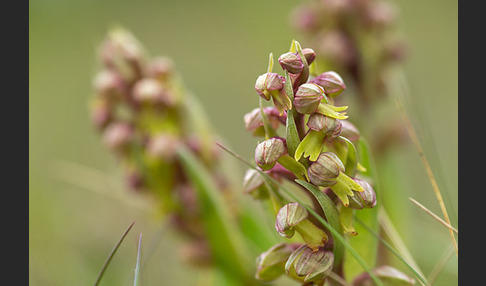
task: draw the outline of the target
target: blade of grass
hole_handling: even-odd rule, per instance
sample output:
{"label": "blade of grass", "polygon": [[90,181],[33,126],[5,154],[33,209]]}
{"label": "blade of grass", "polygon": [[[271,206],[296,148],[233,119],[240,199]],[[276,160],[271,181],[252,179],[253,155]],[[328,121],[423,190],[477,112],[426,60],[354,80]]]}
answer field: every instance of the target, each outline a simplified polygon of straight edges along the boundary
{"label": "blade of grass", "polygon": [[135,269],[134,282],[133,286],[139,286],[140,276],[141,262],[140,264],[141,259],[141,255],[142,237],[142,233],[140,233],[139,238],[137,256],[136,265]]}
{"label": "blade of grass", "polygon": [[94,286],[97,286],[101,280],[102,277],[105,272],[107,267],[112,259],[114,255],[126,236],[134,224],[136,222],[132,222],[125,231],[115,246],[110,253],[107,259],[102,267],[94,284]]}
{"label": "blade of grass", "polygon": [[216,143],[218,146],[236,158],[244,163],[251,168],[257,170],[260,174],[281,187],[282,190],[291,198],[297,202],[305,207],[307,211],[317,218],[332,234],[336,238],[340,241],[349,252],[360,264],[378,286],[384,286],[383,282],[372,272],[370,268],[367,264],[350,244],[346,241],[344,237],[339,234],[337,230],[336,230],[315,211],[282,185],[262,171],[255,168],[252,164],[248,162],[240,156],[224,146],[218,143]]}
{"label": "blade of grass", "polygon": [[362,221],[357,217],[355,217],[356,222],[357,222],[361,225],[370,233],[375,237],[389,250],[401,261],[407,266],[422,283],[422,285],[429,285],[429,284],[422,274],[406,261],[393,247],[370,228]]}
{"label": "blade of grass", "polygon": [[439,261],[434,267],[432,271],[431,271],[429,275],[428,280],[431,286],[435,281],[435,280],[443,269],[452,256],[454,252],[453,247],[449,247]]}
{"label": "blade of grass", "polygon": [[409,200],[420,208],[432,217],[445,226],[451,229],[456,233],[458,234],[458,230],[443,220],[431,211],[417,201],[412,198],[409,198]]}
{"label": "blade of grass", "polygon": [[380,224],[382,228],[390,239],[393,244],[404,259],[423,277],[425,276],[421,270],[403,241],[395,228],[388,215],[385,209],[382,206],[378,211],[378,219]]}
{"label": "blade of grass", "polygon": [[[425,154],[422,146],[416,132],[414,127],[405,109],[399,96],[395,96],[396,102],[399,110],[405,122],[406,127],[409,134],[423,164],[430,182],[431,182],[434,192],[446,222],[451,225],[447,210],[443,200],[442,195],[428,160]],[[448,230],[455,248],[456,254],[458,256],[458,248],[456,240],[453,231],[449,228]],[[402,81],[400,85],[402,93],[405,93],[403,83]]]}

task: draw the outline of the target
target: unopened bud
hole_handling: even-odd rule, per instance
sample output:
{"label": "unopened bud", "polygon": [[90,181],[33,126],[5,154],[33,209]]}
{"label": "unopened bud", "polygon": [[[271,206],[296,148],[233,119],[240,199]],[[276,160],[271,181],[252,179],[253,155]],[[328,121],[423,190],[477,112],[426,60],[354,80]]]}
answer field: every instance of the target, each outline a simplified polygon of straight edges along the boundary
{"label": "unopened bud", "polygon": [[342,120],[341,123],[342,123],[341,136],[342,136],[353,142],[357,141],[360,137],[360,133],[356,126],[354,125],[350,122],[346,120]]}
{"label": "unopened bud", "polygon": [[304,114],[310,114],[314,113],[317,109],[324,95],[324,91],[321,87],[316,84],[312,83],[303,83],[298,89],[295,95],[294,102],[295,107],[298,112]]}
{"label": "unopened bud", "polygon": [[[257,136],[261,136],[265,135],[265,131],[260,108],[255,108],[250,112],[244,115],[245,129],[252,132],[253,135]],[[272,128],[276,130],[280,125],[286,123],[286,114],[280,115],[278,110],[274,107],[264,107],[263,110]]]}
{"label": "unopened bud", "polygon": [[133,80],[137,77],[140,77],[142,72],[141,68],[144,55],[143,48],[139,41],[128,31],[120,28],[117,28],[109,32],[108,38],[102,46],[101,56],[106,66],[114,69],[123,76],[123,78],[131,82]]}
{"label": "unopened bud", "polygon": [[308,32],[319,28],[320,22],[320,18],[319,13],[310,7],[306,6],[299,6],[293,10],[291,15],[292,25],[298,30],[304,32]]}
{"label": "unopened bud", "polygon": [[367,25],[374,27],[382,28],[387,26],[391,24],[396,20],[397,16],[397,12],[395,6],[391,3],[383,1],[371,1],[367,6],[364,12],[365,12],[364,19]]}
{"label": "unopened bud", "polygon": [[174,63],[172,59],[165,57],[157,57],[151,61],[149,65],[148,72],[150,76],[155,78],[160,81],[164,82],[171,76],[174,71]]}
{"label": "unopened bud", "polygon": [[259,280],[266,281],[272,281],[280,276],[285,273],[285,265],[288,259],[291,254],[298,246],[298,244],[289,244],[282,243],[275,245],[263,253],[258,256],[256,260],[257,268],[255,278]]}
{"label": "unopened bud", "polygon": [[299,55],[297,53],[287,52],[289,53],[282,54],[279,58],[278,60],[282,68],[292,74],[299,74],[302,70],[304,67],[304,65],[301,60]]}
{"label": "unopened bud", "polygon": [[284,139],[278,137],[274,137],[264,141],[258,144],[255,150],[255,161],[258,166],[263,170],[268,170],[272,168],[276,163],[279,158],[283,155],[287,153],[286,143],[285,143]]}
{"label": "unopened bud", "polygon": [[278,90],[283,89],[285,80],[284,78],[276,73],[266,73],[264,74],[259,76],[255,84],[255,89],[259,95],[266,99],[266,100],[270,100],[271,96],[271,95],[270,91],[274,91]]}
{"label": "unopened bud", "polygon": [[98,95],[104,99],[111,101],[120,99],[124,91],[124,86],[123,79],[119,75],[119,74],[112,70],[104,70],[97,74],[94,80],[93,84],[95,91]]}
{"label": "unopened bud", "polygon": [[103,142],[106,147],[112,150],[117,151],[124,151],[128,146],[133,136],[133,132],[132,128],[129,124],[122,122],[113,122],[107,126],[103,133]]}
{"label": "unopened bud", "polygon": [[102,130],[111,122],[113,118],[111,109],[109,103],[104,101],[96,101],[93,105],[91,109],[91,119],[93,123],[98,129]]}
{"label": "unopened bud", "polygon": [[[393,285],[400,286],[415,285],[416,280],[412,278],[392,267],[387,265],[383,265],[376,268],[372,271],[383,283],[385,285]],[[374,285],[373,279],[371,277],[369,273],[365,272],[355,278],[352,283],[353,286],[363,286]]]}
{"label": "unopened bud", "polygon": [[306,209],[297,202],[287,204],[280,209],[278,213],[276,218],[275,227],[279,234],[285,237],[290,238],[294,235],[295,231],[294,227],[300,223],[308,218],[308,213]]}
{"label": "unopened bud", "polygon": [[314,61],[316,57],[316,54],[314,50],[310,48],[303,48],[302,51],[306,59],[308,65],[312,64]]}
{"label": "unopened bud", "polygon": [[336,181],[335,179],[339,176],[340,172],[344,172],[345,168],[342,162],[337,155],[332,152],[325,152],[321,153],[315,162],[311,164],[308,170],[308,174],[310,181],[314,184],[318,186],[324,186],[326,187],[334,185]]}
{"label": "unopened bud", "polygon": [[162,84],[157,80],[149,78],[145,78],[137,81],[133,88],[133,95],[134,99],[138,102],[145,103],[151,103],[153,104],[162,102],[164,97],[163,95],[164,91]]}
{"label": "unopened bud", "polygon": [[[369,208],[373,208],[376,204],[376,194],[372,186],[367,182],[363,180],[357,179],[353,180],[357,183],[362,187],[364,191],[361,192],[353,191],[354,195],[353,197],[349,197],[351,203],[351,198],[355,197],[355,199],[359,201],[363,207]],[[350,207],[354,207],[351,204],[350,205]]]}
{"label": "unopened bud", "polygon": [[318,131],[322,131],[328,135],[333,138],[339,136],[341,132],[342,124],[341,125],[341,120],[329,117],[318,113],[310,114],[307,124],[308,127],[312,130]]}
{"label": "unopened bud", "polygon": [[170,162],[174,159],[179,143],[178,137],[164,133],[153,136],[153,137],[149,138],[147,146],[147,152],[150,157],[161,160]]}
{"label": "unopened bud", "polygon": [[314,78],[311,82],[315,83],[322,87],[327,95],[331,97],[335,97],[342,93],[346,88],[346,87],[343,80],[340,75],[333,71],[328,71],[330,72],[325,72],[321,74]]}
{"label": "unopened bud", "polygon": [[356,60],[356,52],[353,44],[347,35],[337,30],[333,30],[324,34],[318,41],[316,48],[317,53],[329,59],[341,66],[347,66]]}
{"label": "unopened bud", "polygon": [[323,247],[328,240],[328,236],[322,229],[318,227],[309,220],[308,219],[309,216],[307,210],[301,205],[295,202],[284,205],[284,206],[280,209],[276,217],[275,228],[280,235],[287,238],[292,238],[296,230],[306,243],[307,246],[315,251],[321,247]]}
{"label": "unopened bud", "polygon": [[243,192],[251,195],[256,199],[263,199],[268,197],[268,191],[265,185],[264,186],[264,181],[262,175],[257,171],[253,169],[248,169],[245,174],[244,176],[243,183]]}
{"label": "unopened bud", "polygon": [[334,255],[332,251],[326,250],[322,247],[315,251],[306,246],[302,246],[294,251],[289,258],[285,266],[286,272],[290,275],[297,279],[299,279],[304,282],[320,282],[327,276],[332,269],[334,261]]}
{"label": "unopened bud", "polygon": [[288,96],[285,92],[284,88],[285,78],[275,73],[267,73],[258,77],[255,86],[257,93],[262,97],[268,101],[271,97],[275,106],[278,110],[279,114],[283,114],[285,110],[291,109],[292,103]]}

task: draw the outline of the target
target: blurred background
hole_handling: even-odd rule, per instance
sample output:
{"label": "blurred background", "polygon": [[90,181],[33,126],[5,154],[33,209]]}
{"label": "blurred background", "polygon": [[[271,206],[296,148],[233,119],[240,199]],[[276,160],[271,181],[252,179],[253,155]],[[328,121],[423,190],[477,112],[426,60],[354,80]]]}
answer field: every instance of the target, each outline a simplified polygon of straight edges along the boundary
{"label": "blurred background", "polygon": [[[173,59],[188,88],[197,95],[207,111],[214,128],[237,153],[251,161],[257,140],[244,130],[243,115],[258,105],[258,97],[254,90],[255,78],[266,71],[269,51],[277,56],[287,51],[293,38],[304,43],[290,24],[291,12],[299,2],[286,0],[274,1],[199,1],[191,0],[167,1],[87,0],[83,1],[31,0],[29,10],[29,184],[30,192],[29,207],[30,285],[88,285],[93,283],[106,257],[125,229],[133,221],[137,221],[105,274],[101,285],[128,285],[132,282],[137,250],[138,233],[142,233],[147,245],[151,238],[163,235],[161,242],[151,253],[143,272],[143,285],[195,285],[199,280],[193,269],[178,261],[176,251],[177,235],[166,231],[154,217],[150,202],[140,199],[124,187],[122,176],[114,158],[100,143],[100,137],[91,125],[88,108],[92,93],[92,79],[98,68],[97,49],[109,28],[119,24],[131,31],[145,46],[152,56],[165,55]],[[453,225],[457,227],[458,201],[458,14],[457,0],[394,0],[399,12],[398,32],[408,40],[409,55],[403,65],[412,96],[406,107],[417,130],[442,192]],[[413,197],[438,215],[441,211],[415,147],[410,143],[397,149],[379,163],[378,170],[387,197],[385,205],[400,235],[423,272],[428,275],[452,244],[446,229],[410,202],[408,198]],[[457,258],[453,255],[436,281],[436,285],[457,285]],[[245,168],[237,162],[236,177],[241,179]]]}

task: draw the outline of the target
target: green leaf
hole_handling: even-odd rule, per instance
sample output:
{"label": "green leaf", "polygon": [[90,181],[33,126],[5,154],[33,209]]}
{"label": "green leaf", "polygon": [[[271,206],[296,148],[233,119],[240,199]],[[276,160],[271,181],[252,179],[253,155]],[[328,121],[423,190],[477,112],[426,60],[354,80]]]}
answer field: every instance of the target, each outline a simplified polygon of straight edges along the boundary
{"label": "green leaf", "polygon": [[[297,147],[300,143],[300,140],[295,122],[294,116],[296,111],[292,105],[292,109],[287,111],[286,130],[286,139],[288,152],[290,156],[294,157]],[[288,71],[285,71],[285,78],[286,80],[284,88],[285,88],[285,91],[291,100],[294,98],[291,79],[289,75]]]}
{"label": "green leaf", "polygon": [[[297,179],[296,182],[308,190],[316,199],[319,203],[323,211],[325,216],[333,228],[341,235],[343,235],[343,231],[340,222],[339,218],[339,214],[332,200],[322,191],[317,187],[305,181]],[[338,239],[334,238],[334,248],[335,262],[337,266],[340,262],[344,252],[344,247],[342,243]]]}
{"label": "green leaf", "polygon": [[253,265],[246,249],[246,244],[243,235],[237,227],[237,223],[232,215],[219,190],[216,186],[206,168],[202,164],[189,150],[184,147],[180,147],[178,153],[185,171],[188,175],[190,181],[197,191],[198,199],[201,205],[203,218],[206,232],[216,264],[225,272],[225,275],[237,277],[241,281],[242,285],[250,279],[249,273],[252,271],[248,268]]}
{"label": "green leaf", "polygon": [[306,59],[302,51],[302,49],[300,43],[296,41],[293,41],[294,45],[295,45],[295,49],[297,52],[304,66],[297,80],[295,81],[299,81],[299,85],[304,83],[307,82],[307,81],[309,77],[309,67]]}
{"label": "green leaf", "polygon": [[271,73],[273,70],[274,62],[273,53],[270,53],[269,56],[269,61],[267,69],[267,73]]}
{"label": "green leaf", "polygon": [[344,165],[345,167],[345,174],[351,177],[355,177],[356,171],[358,167],[358,153],[355,146],[351,141],[346,138],[342,136],[339,136],[340,139],[345,141],[347,143],[348,147],[346,159],[346,161]]}
{"label": "green leaf", "polygon": [[[376,266],[377,253],[378,249],[378,242],[376,239],[362,224],[355,224],[355,229],[359,234],[356,238],[352,237],[349,242],[360,254],[366,262],[374,267]],[[371,177],[373,181],[376,181],[374,167],[368,145],[362,136],[357,143],[357,147],[359,155],[359,160],[365,169],[367,170],[360,173],[368,177]],[[365,223],[369,228],[371,230],[377,233],[379,230],[379,224],[377,216],[378,214],[378,208],[375,207],[370,209],[366,208],[355,212],[355,220]],[[359,274],[359,264],[354,260],[347,259],[344,264],[344,272],[349,277],[353,277]],[[374,187],[375,191],[379,191],[376,185]]]}

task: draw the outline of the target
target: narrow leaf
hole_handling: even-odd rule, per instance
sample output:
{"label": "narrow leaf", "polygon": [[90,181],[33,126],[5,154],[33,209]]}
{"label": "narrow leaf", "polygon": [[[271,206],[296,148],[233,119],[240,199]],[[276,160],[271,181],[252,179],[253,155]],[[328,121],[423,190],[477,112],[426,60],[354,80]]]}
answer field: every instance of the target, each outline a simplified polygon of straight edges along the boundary
{"label": "narrow leaf", "polygon": [[139,285],[140,277],[140,273],[141,265],[140,260],[141,262],[141,253],[142,237],[142,233],[140,233],[139,238],[138,247],[136,264],[135,271],[134,280],[134,284],[132,285],[136,286]]}
{"label": "narrow leaf", "polygon": [[345,174],[351,177],[354,177],[356,173],[358,166],[358,154],[355,146],[351,141],[346,138],[342,136],[339,136],[340,139],[343,140],[347,143],[348,147],[348,148],[345,165]]}
{"label": "narrow leaf", "polygon": [[[319,203],[327,219],[332,226],[343,236],[343,231],[339,219],[339,214],[332,200],[322,191],[317,187],[305,181],[301,180],[296,180],[296,182],[308,190],[316,199]],[[337,239],[334,239],[334,246],[335,262],[337,266],[342,259],[344,248],[343,244]]]}
{"label": "narrow leaf", "polygon": [[95,286],[99,284],[103,275],[106,270],[106,269],[114,255],[126,236],[134,224],[136,222],[132,222],[125,231],[115,246],[112,250],[104,264],[94,284]]}
{"label": "narrow leaf", "polygon": [[248,269],[251,265],[247,250],[243,235],[237,227],[236,229],[237,222],[234,221],[229,209],[207,170],[191,152],[182,146],[178,151],[183,167],[187,173],[190,180],[197,192],[203,210],[205,227],[208,237],[216,262],[229,275],[235,275],[244,281]]}
{"label": "narrow leaf", "polygon": [[[419,273],[421,277],[425,277],[423,273],[418,266],[416,262],[395,228],[386,211],[382,206],[378,212],[378,219],[381,226],[394,245],[398,250],[398,251],[406,262],[415,269]],[[419,280],[423,283],[421,279]]]}
{"label": "narrow leaf", "polygon": [[[287,148],[290,156],[294,156],[298,145],[300,144],[300,140],[294,118],[295,112],[293,106],[292,109],[287,111],[286,130],[286,136]],[[286,78],[285,87],[285,91],[292,101],[294,96],[293,94],[292,83],[288,71],[285,71],[285,80]]]}
{"label": "narrow leaf", "polygon": [[423,210],[428,214],[445,226],[451,229],[456,233],[458,234],[458,230],[443,220],[431,211],[417,201],[412,198],[409,198],[409,200]]}

